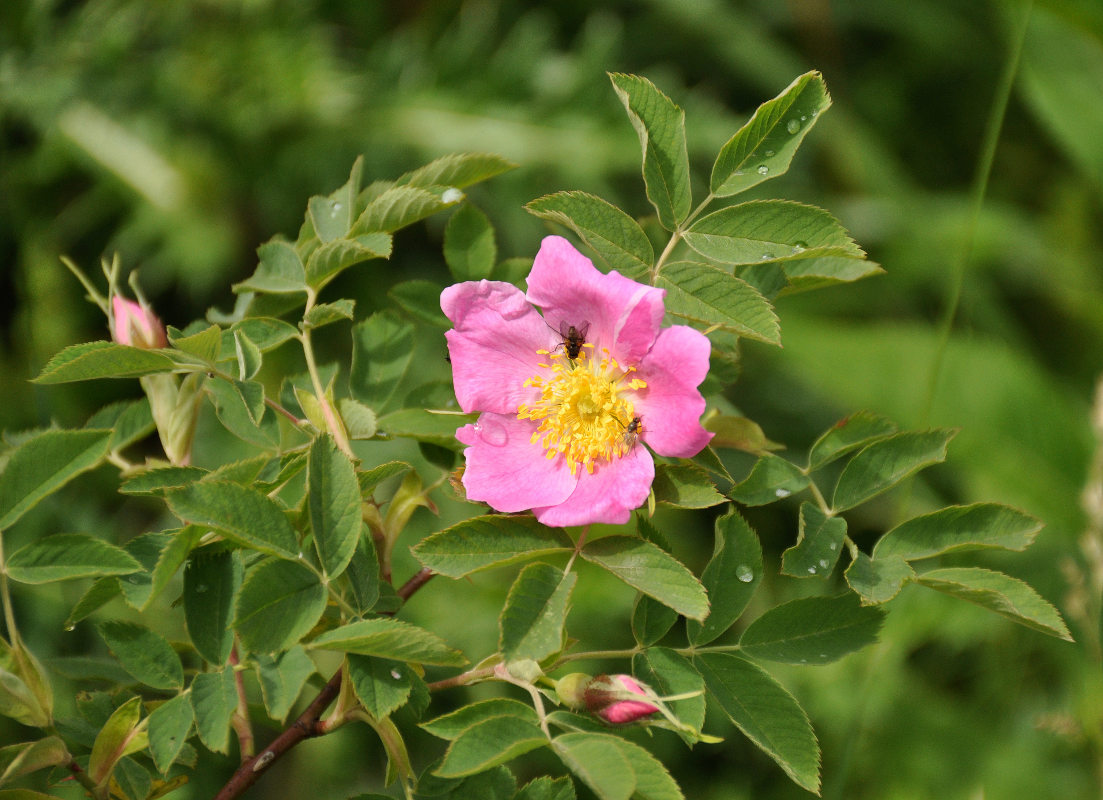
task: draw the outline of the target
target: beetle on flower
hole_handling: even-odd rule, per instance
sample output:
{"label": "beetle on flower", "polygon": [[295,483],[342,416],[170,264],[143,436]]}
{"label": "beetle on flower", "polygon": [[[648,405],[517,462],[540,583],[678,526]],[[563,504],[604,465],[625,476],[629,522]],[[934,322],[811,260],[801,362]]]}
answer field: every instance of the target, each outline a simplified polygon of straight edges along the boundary
{"label": "beetle on flower", "polygon": [[[712,435],[699,424],[706,403],[697,388],[707,374],[710,345],[704,334],[682,324],[662,328],[665,291],[633,281],[614,271],[603,275],[563,237],[545,237],[527,280],[527,294],[508,283],[486,280],[456,284],[443,291],[440,305],[455,327],[446,333],[457,399],[464,413],[481,412],[477,422],[461,427],[455,435],[466,446],[463,482],[469,500],[481,501],[502,512],[532,511],[541,523],[560,527],[598,523],[623,524],[646,499],[655,473],[650,450],[662,456],[691,457],[706,446]],[[573,360],[564,351],[559,330],[587,325],[586,340]]]}

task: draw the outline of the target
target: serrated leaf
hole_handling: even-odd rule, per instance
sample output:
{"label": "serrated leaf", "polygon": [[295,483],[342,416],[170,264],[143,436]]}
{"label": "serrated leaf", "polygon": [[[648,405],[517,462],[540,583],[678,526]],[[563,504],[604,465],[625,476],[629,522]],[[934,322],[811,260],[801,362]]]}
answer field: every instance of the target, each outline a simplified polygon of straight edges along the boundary
{"label": "serrated leaf", "polygon": [[413,555],[425,566],[440,574],[456,579],[488,567],[509,564],[558,552],[570,552],[575,545],[561,529],[546,527],[527,517],[490,515],[466,520],[424,539],[412,548]]}
{"label": "serrated leaf", "polygon": [[365,710],[375,719],[382,719],[398,708],[405,704],[411,692],[416,677],[409,666],[403,662],[355,654],[348,654],[348,673],[355,692]]}
{"label": "serrated leaf", "polygon": [[980,568],[965,567],[939,569],[920,574],[916,580],[922,585],[968,601],[997,613],[1035,630],[1069,641],[1073,640],[1058,610],[1025,582],[1002,573]]}
{"label": "serrated leaf", "polygon": [[709,613],[709,600],[703,587],[694,575],[679,562],[656,545],[629,536],[611,536],[587,543],[580,553],[583,559],[602,567],[627,584],[669,606],[686,617],[701,620]]}
{"label": "serrated leaf", "polygon": [[527,566],[520,572],[507,597],[500,618],[500,652],[507,663],[521,659],[540,661],[563,647],[563,631],[571,593],[577,579],[577,573],[568,573],[544,563],[535,563]]}
{"label": "serrated leaf", "polygon": [[276,502],[259,492],[237,484],[221,481],[204,481],[167,492],[166,497],[173,512],[192,523],[210,526],[237,542],[262,552],[290,559],[297,559],[299,546],[295,531]]}
{"label": "serrated leaf", "polygon": [[692,201],[686,140],[684,111],[675,104],[650,81],[639,76],[611,73],[609,77],[637,133],[643,154],[643,174],[647,196],[656,209],[661,224],[669,230],[674,230],[690,213]]}
{"label": "serrated leaf", "polygon": [[231,719],[238,704],[238,700],[232,666],[219,671],[196,674],[190,689],[190,696],[195,716],[195,727],[200,739],[207,748],[215,752],[227,753],[229,749]]}
{"label": "serrated leaf", "polygon": [[0,748],[0,786],[18,777],[49,767],[61,765],[69,762],[72,758],[62,739],[57,736],[48,736],[32,742],[25,742]]}
{"label": "serrated leaf", "polygon": [[550,194],[529,202],[524,208],[536,216],[568,227],[610,267],[634,278],[641,278],[650,270],[655,258],[652,246],[640,225],[621,209],[594,195],[579,190]]}
{"label": "serrated leaf", "polygon": [[79,622],[85,619],[111,601],[122,594],[121,586],[118,578],[104,578],[93,583],[85,592],[77,602],[66,619],[64,626],[67,630],[71,630]]}
{"label": "serrated leaf", "polygon": [[635,775],[636,786],[633,797],[642,800],[685,800],[682,792],[663,764],[644,748],[629,741],[619,740],[619,749],[629,762]]}
{"label": "serrated leaf", "polygon": [[873,558],[896,555],[908,560],[920,559],[964,549],[985,548],[999,548],[1020,551],[1024,550],[1032,543],[1044,524],[1033,516],[1007,506],[991,503],[978,503],[970,505],[949,507],[908,520],[884,534],[874,547]]}
{"label": "serrated leaf", "polygon": [[567,767],[592,790],[600,800],[629,800],[636,788],[635,770],[620,745],[624,741],[607,733],[565,733],[553,739],[553,748]]}
{"label": "serrated leaf", "polygon": [[233,644],[233,630],[231,626],[236,598],[242,582],[242,570],[240,561],[233,552],[224,550],[212,553],[201,551],[192,555],[184,574],[183,602],[186,626],[190,638],[200,656],[213,665],[220,666],[226,662]]}
{"label": "serrated leaf", "polygon": [[350,391],[354,397],[379,413],[388,410],[412,363],[414,352],[414,326],[387,311],[375,314],[353,327],[353,353],[349,384]]}
{"label": "serrated leaf", "polygon": [[858,448],[896,433],[898,428],[892,421],[868,411],[861,411],[842,419],[820,436],[812,446],[809,453],[809,470],[817,469]]}
{"label": "serrated leaf", "polygon": [[411,280],[398,283],[389,289],[387,295],[403,310],[417,319],[443,329],[450,327],[451,323],[440,309],[440,297],[444,287],[436,282],[425,280]]}
{"label": "serrated leaf", "polygon": [[176,368],[175,363],[165,355],[154,350],[147,350],[106,341],[96,341],[69,346],[54,356],[32,382],[46,385],[102,378],[128,378],[171,371]]}
{"label": "serrated leaf", "polygon": [[457,738],[466,730],[475,725],[493,718],[507,716],[538,725],[538,718],[532,706],[509,698],[494,698],[468,704],[452,712],[440,716],[426,722],[420,723],[420,727],[436,737],[451,741]]}
{"label": "serrated leaf", "polygon": [[841,511],[854,507],[887,490],[920,469],[945,460],[947,444],[957,433],[957,429],[938,429],[929,431],[900,433],[874,442],[864,448],[846,465],[836,485],[832,501],[832,510]]}
{"label": "serrated leaf", "polygon": [[32,542],[11,554],[6,563],[5,570],[10,578],[20,583],[37,584],[69,579],[129,574],[141,570],[142,566],[124,550],[85,534],[58,534]]}
{"label": "serrated leaf", "polygon": [[268,317],[250,317],[236,322],[228,329],[222,331],[221,360],[232,359],[235,353],[235,335],[240,331],[264,353],[274,349],[298,336],[298,330],[292,325],[282,320]]}
{"label": "serrated leaf", "polygon": [[361,614],[371,610],[379,600],[381,587],[380,567],[370,532],[365,531],[360,537],[358,545],[344,574],[350,591],[349,599]]}
{"label": "serrated leaf", "polygon": [[166,701],[153,710],[148,721],[149,750],[155,765],[162,774],[166,774],[178,756],[188,737],[194,720],[194,712],[190,697],[186,694],[181,694]]}
{"label": "serrated leaf", "polygon": [[235,353],[238,369],[238,379],[243,382],[252,380],[260,370],[263,360],[262,352],[241,329],[233,332],[235,347]]}
{"label": "serrated leaf", "polygon": [[860,595],[864,604],[880,604],[893,599],[905,584],[915,579],[915,573],[907,562],[897,556],[891,556],[874,560],[860,552],[845,572],[846,579],[851,588]]}
{"label": "serrated leaf", "polygon": [[450,186],[461,188],[483,181],[516,168],[516,164],[498,155],[482,153],[459,153],[444,156],[400,177],[395,183],[399,185],[426,186]]}
{"label": "serrated leaf", "polygon": [[350,623],[326,632],[317,637],[310,646],[316,648],[442,666],[460,666],[467,662],[462,653],[450,647],[437,635],[427,630],[398,620],[387,618],[377,618]]}
{"label": "serrated leaf", "polygon": [[112,776],[112,789],[128,800],[145,800],[150,794],[153,785],[151,773],[133,758],[126,757],[120,759]]}
{"label": "serrated leaf", "polygon": [[463,777],[484,771],[546,744],[547,740],[538,724],[512,716],[500,716],[490,718],[466,728],[449,746],[441,763],[433,772],[442,777]]}
{"label": "serrated leaf", "polygon": [[446,185],[397,185],[383,191],[380,195],[371,200],[352,226],[349,234],[358,235],[373,232],[391,233],[458,203],[464,199],[464,193]]}
{"label": "serrated leaf", "polygon": [[489,278],[497,259],[497,247],[494,230],[488,217],[474,205],[466,202],[454,212],[445,229],[443,249],[445,260],[455,281],[479,280]]}
{"label": "serrated leaf", "polygon": [[44,498],[60,488],[77,475],[98,465],[106,455],[112,435],[111,430],[48,430],[26,441],[11,454],[0,477],[0,530],[10,528],[21,516]]}
{"label": "serrated leaf", "polygon": [[763,181],[786,172],[797,148],[820,114],[830,106],[831,101],[820,73],[812,71],[799,77],[776,97],[760,106],[751,118],[722,148],[713,167],[710,185],[712,193],[719,197],[725,197],[745,190]]}
{"label": "serrated leaf", "polygon": [[515,797],[514,800],[576,800],[576,795],[573,784],[568,776],[554,779],[544,775],[531,781],[524,786]]}
{"label": "serrated leaf", "polygon": [[632,670],[634,675],[648,685],[660,696],[699,694],[668,703],[678,720],[699,732],[704,724],[706,712],[706,699],[704,693],[704,682],[700,674],[688,659],[670,648],[652,647],[632,657]]}
{"label": "serrated leaf", "polygon": [[709,693],[733,723],[755,744],[774,760],[802,788],[818,795],[820,787],[819,763],[820,755],[819,746],[806,714],[792,695],[764,670],[739,656],[725,653],[700,653],[694,659],[694,664],[703,676]]}
{"label": "serrated leaf", "polygon": [[272,559],[261,562],[249,570],[238,595],[233,624],[244,646],[254,653],[271,653],[286,650],[297,642],[315,626],[326,608],[326,590],[315,573],[297,562]]}
{"label": "serrated leaf", "polygon": [[771,262],[776,266],[780,266],[787,281],[786,286],[779,288],[779,293],[786,295],[827,287],[840,283],[848,283],[883,273],[884,269],[878,264],[865,258],[858,258],[851,256],[808,253],[796,258],[791,258],[778,262]]}
{"label": "serrated leaf", "polygon": [[796,599],[770,609],[757,618],[742,634],[739,647],[744,654],[757,658],[792,664],[827,664],[876,641],[885,615],[879,607],[861,605],[860,598],[850,592],[836,597],[815,596]]}
{"label": "serrated leaf", "polygon": [[780,447],[768,439],[760,426],[749,418],[729,415],[715,415],[704,420],[703,425],[707,430],[715,434],[709,444],[714,448],[727,448],[736,449],[755,454],[759,454]]}
{"label": "serrated leaf", "polygon": [[338,447],[330,435],[321,435],[312,442],[309,453],[307,473],[308,507],[315,547],[324,573],[331,579],[340,575],[347,566],[355,550],[361,529],[361,495],[353,463]]}
{"label": "serrated leaf", "polygon": [[347,239],[343,238],[324,244],[313,251],[308,258],[305,267],[306,280],[313,289],[318,290],[347,268],[377,258],[389,258],[392,252],[393,242],[390,234],[379,232],[367,232]]}
{"label": "serrated leaf", "polygon": [[657,502],[677,508],[707,508],[726,502],[726,498],[717,489],[705,470],[689,462],[661,464],[657,466],[652,488]]}
{"label": "serrated leaf", "polygon": [[633,635],[639,645],[647,648],[659,641],[671,628],[679,617],[678,613],[672,609],[647,595],[640,593],[634,606],[631,624]]}
{"label": "serrated leaf", "polygon": [[156,496],[169,489],[179,488],[194,482],[207,474],[207,470],[199,467],[189,466],[187,467],[161,467],[137,473],[123,482],[119,489],[120,493],[129,495],[142,496]]}
{"label": "serrated leaf", "polygon": [[249,443],[268,449],[276,447],[279,442],[279,428],[272,414],[264,409],[264,390],[262,385],[256,382],[244,383],[217,378],[206,382],[206,388],[211,397],[218,419],[229,432]]}
{"label": "serrated leaf", "polygon": [[656,286],[667,290],[666,306],[669,313],[696,323],[703,327],[716,327],[744,337],[780,346],[780,330],[777,317],[770,303],[754,288],[741,279],[721,269],[696,262],[681,261],[665,264],[656,281]]}
{"label": "serrated leaf", "polygon": [[145,533],[127,541],[123,548],[142,565],[143,569],[119,579],[124,599],[132,608],[140,609],[145,606],[152,592],[153,571],[162,553],[172,540],[174,535],[170,530]]}
{"label": "serrated leaf", "polygon": [[846,520],[841,517],[829,517],[813,503],[807,502],[801,504],[799,522],[799,530],[797,543],[783,552],[781,574],[802,578],[831,575],[842,549],[847,531]]}
{"label": "serrated leaf", "polygon": [[788,497],[794,493],[801,491],[809,485],[809,478],[798,467],[787,460],[767,452],[760,457],[747,477],[729,491],[729,495],[735,500],[747,506],[760,506]]}
{"label": "serrated leaf", "polygon": [[95,785],[105,785],[120,758],[144,748],[149,743],[145,730],[139,730],[139,722],[141,711],[141,698],[133,697],[114,711],[96,738],[92,748],[87,773]]}
{"label": "serrated leaf", "polygon": [[338,402],[338,406],[342,421],[350,438],[356,440],[373,438],[377,431],[377,419],[373,410],[367,406],[351,398],[343,398]]}
{"label": "serrated leaf", "polygon": [[142,683],[156,689],[180,689],[183,685],[183,668],[179,657],[164,637],[140,625],[117,620],[103,622],[98,626],[99,630],[108,647],[129,674]]}
{"label": "serrated leaf", "polygon": [[304,329],[315,329],[344,320],[353,320],[355,302],[347,297],[334,302],[315,305],[304,316],[302,325]]}
{"label": "serrated leaf", "polygon": [[360,190],[363,161],[363,156],[358,156],[352,167],[349,179],[344,185],[327,196],[312,196],[308,203],[308,215],[315,231],[321,242],[326,243],[343,236],[347,233],[355,217],[356,208],[355,204]]}
{"label": "serrated leaf", "polygon": [[307,289],[305,268],[299,255],[292,244],[285,241],[272,240],[257,248],[259,263],[253,275],[245,281],[233,285],[233,292],[284,293],[305,292]]}
{"label": "serrated leaf", "polygon": [[179,568],[183,566],[189,554],[206,531],[196,526],[187,526],[174,533],[159,555],[150,576],[150,592],[141,608],[142,612],[147,610],[154,599],[163,592]]}
{"label": "serrated leaf", "polygon": [[284,720],[294,704],[307,681],[316,671],[315,665],[301,646],[296,645],[277,655],[257,654],[255,658],[258,678],[265,707],[270,717],[278,721]]}
{"label": "serrated leaf", "polygon": [[844,257],[863,259],[865,255],[838,221],[829,213],[817,207],[786,200],[755,200],[723,208],[699,219],[682,235],[688,245],[705,257],[725,264],[748,265],[764,261],[790,259],[811,259],[822,256]]}
{"label": "serrated leaf", "polygon": [[155,427],[148,398],[144,397],[137,401],[116,403],[101,409],[88,420],[84,427],[86,429],[109,429],[113,431],[109,447],[110,451],[120,451],[154,431]]}
{"label": "serrated leaf", "polygon": [[687,621],[687,630],[690,642],[696,646],[706,644],[721,635],[742,615],[763,577],[763,559],[761,546],[757,534],[734,509],[716,520],[714,553],[703,571],[701,581],[708,593],[710,612],[703,622]]}
{"label": "serrated leaf", "polygon": [[378,421],[380,435],[408,438],[450,449],[461,447],[455,437],[455,431],[460,427],[477,419],[477,414],[436,413],[427,409],[406,408],[383,415]]}
{"label": "serrated leaf", "polygon": [[207,363],[214,363],[219,359],[221,351],[222,331],[218,325],[211,325],[205,329],[191,335],[178,338],[170,337],[170,341],[176,349],[193,356]]}

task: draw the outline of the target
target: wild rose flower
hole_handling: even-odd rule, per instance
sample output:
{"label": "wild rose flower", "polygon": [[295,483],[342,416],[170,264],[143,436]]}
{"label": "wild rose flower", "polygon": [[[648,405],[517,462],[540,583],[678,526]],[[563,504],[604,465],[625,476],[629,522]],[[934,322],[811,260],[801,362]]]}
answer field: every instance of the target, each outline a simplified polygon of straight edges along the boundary
{"label": "wild rose flower", "polygon": [[455,436],[466,445],[463,483],[469,500],[481,501],[502,512],[532,511],[541,523],[560,527],[598,523],[623,524],[646,499],[654,476],[654,463],[648,448],[662,456],[693,457],[713,436],[699,424],[706,403],[697,388],[707,374],[710,345],[704,334],[681,324],[662,329],[665,290],[639,284],[615,272],[602,274],[564,238],[545,237],[527,280],[527,294],[507,282],[485,281],[460,283],[443,290],[440,306],[455,328],[446,333],[458,402],[463,412],[482,412],[476,423],[459,428]]}
{"label": "wild rose flower", "polygon": [[112,315],[110,327],[113,340],[118,343],[144,349],[155,349],[167,347],[167,340],[164,326],[152,310],[143,304],[115,295],[112,298]]}

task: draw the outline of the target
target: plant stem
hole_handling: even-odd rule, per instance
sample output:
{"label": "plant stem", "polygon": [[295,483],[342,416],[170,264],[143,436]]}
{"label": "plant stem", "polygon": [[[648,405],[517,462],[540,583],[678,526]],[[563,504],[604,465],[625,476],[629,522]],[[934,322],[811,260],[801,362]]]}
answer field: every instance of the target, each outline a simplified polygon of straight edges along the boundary
{"label": "plant stem", "polygon": [[[320,406],[327,425],[338,447],[351,459],[356,459],[348,440],[343,425],[339,420],[326,395],[321,383],[311,340],[311,329],[306,326],[299,337],[301,342],[309,374]],[[315,301],[315,295],[313,291],[308,289],[306,305],[304,316],[311,310]]]}
{"label": "plant stem", "polygon": [[240,664],[236,641],[231,650],[229,661],[232,666],[238,700],[238,705],[231,718],[231,722],[239,741],[239,749],[242,763],[254,755],[255,739],[248,711],[248,705],[242,672],[237,668]]}
{"label": "plant stem", "polygon": [[3,540],[2,531],[0,531],[0,602],[2,602],[4,619],[10,643],[13,649],[18,647],[20,643],[20,637],[16,626],[7,577],[3,546]]}
{"label": "plant stem", "polygon": [[437,574],[427,567],[423,567],[419,572],[412,576],[405,584],[397,590],[396,594],[404,601],[423,586]]}

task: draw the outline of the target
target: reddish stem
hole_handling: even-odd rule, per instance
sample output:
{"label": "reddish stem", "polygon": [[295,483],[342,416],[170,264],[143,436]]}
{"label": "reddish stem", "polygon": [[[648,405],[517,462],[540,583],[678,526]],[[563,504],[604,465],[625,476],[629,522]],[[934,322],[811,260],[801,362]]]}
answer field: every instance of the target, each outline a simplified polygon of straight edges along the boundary
{"label": "reddish stem", "polygon": [[408,600],[410,596],[420,589],[423,586],[436,574],[429,567],[423,567],[420,571],[411,577],[396,593],[403,601]]}

